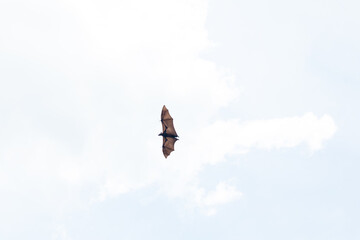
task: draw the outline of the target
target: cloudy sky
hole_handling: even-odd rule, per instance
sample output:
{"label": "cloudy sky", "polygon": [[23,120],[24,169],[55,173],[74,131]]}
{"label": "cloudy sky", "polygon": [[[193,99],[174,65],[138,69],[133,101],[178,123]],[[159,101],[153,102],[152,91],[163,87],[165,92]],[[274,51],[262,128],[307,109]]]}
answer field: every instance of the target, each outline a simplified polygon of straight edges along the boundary
{"label": "cloudy sky", "polygon": [[[0,239],[56,240],[135,239],[241,239],[254,240],[273,239],[280,240],[359,239],[360,207],[358,138],[360,116],[356,102],[360,102],[360,31],[359,1],[308,1],[154,0],[135,0],[129,1],[101,0],[16,1],[2,0],[0,11]],[[162,156],[160,112],[164,104],[168,107],[180,138],[173,153],[166,159]]]}

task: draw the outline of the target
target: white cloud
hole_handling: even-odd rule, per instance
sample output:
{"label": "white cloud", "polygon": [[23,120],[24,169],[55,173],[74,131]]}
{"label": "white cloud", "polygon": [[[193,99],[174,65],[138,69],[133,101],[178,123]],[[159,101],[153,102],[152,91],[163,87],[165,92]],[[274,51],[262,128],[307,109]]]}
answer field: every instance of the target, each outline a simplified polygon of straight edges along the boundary
{"label": "white cloud", "polygon": [[224,154],[233,152],[248,152],[251,148],[268,149],[287,148],[297,146],[304,143],[308,145],[311,151],[320,150],[325,141],[333,136],[336,130],[336,126],[333,120],[329,115],[325,115],[319,118],[312,113],[308,113],[300,117],[293,117],[251,121],[242,123],[238,120],[222,121],[217,122],[202,130],[203,140],[208,139],[209,146],[208,148],[214,159],[210,162],[215,162],[223,158]]}

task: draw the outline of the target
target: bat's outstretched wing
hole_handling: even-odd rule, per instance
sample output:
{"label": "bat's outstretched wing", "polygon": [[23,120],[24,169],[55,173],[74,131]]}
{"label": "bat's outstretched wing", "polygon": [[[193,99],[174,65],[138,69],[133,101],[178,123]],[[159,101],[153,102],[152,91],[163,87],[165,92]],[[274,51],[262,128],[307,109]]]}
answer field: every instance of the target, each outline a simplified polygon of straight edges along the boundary
{"label": "bat's outstretched wing", "polygon": [[165,132],[170,135],[173,135],[174,137],[178,137],[178,136],[175,130],[173,123],[173,119],[169,113],[168,109],[164,105],[162,109],[161,116],[161,120],[162,124],[163,132]]}
{"label": "bat's outstretched wing", "polygon": [[163,143],[162,150],[163,148],[163,153],[166,159],[169,156],[171,152],[175,150],[174,147],[175,142],[178,140],[178,139],[170,137],[163,137]]}

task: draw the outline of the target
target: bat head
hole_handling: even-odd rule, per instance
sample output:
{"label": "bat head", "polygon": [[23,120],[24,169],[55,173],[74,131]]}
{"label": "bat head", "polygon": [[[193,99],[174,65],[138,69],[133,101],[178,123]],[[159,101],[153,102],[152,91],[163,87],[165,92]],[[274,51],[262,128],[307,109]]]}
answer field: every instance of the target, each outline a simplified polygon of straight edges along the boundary
{"label": "bat head", "polygon": [[164,134],[162,133],[161,133],[157,136],[162,136]]}

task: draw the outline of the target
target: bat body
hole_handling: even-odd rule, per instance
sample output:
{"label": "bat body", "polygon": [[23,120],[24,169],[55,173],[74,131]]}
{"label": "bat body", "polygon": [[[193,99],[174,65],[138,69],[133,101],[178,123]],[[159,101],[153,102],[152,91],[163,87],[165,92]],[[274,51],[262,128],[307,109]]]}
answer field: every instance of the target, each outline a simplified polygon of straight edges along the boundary
{"label": "bat body", "polygon": [[163,137],[163,143],[162,147],[163,153],[166,159],[170,154],[171,152],[175,150],[174,147],[175,142],[179,139],[177,139],[178,136],[175,130],[173,123],[173,119],[169,113],[169,112],[165,105],[162,107],[161,118],[162,128],[163,132],[158,135]]}

